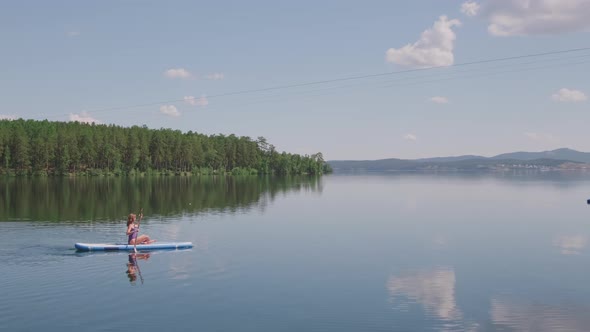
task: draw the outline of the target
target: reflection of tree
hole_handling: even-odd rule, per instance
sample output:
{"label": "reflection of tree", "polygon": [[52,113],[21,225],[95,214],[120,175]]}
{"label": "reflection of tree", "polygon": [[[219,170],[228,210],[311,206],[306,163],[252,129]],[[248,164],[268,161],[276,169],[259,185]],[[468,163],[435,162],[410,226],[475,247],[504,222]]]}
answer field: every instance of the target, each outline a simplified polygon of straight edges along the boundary
{"label": "reflection of tree", "polygon": [[492,298],[491,303],[490,315],[494,324],[509,328],[509,330],[520,331],[535,331],[539,332],[550,331],[588,331],[590,326],[590,318],[587,314],[590,308],[572,306],[560,307],[552,306],[536,303],[511,301],[504,299]]}
{"label": "reflection of tree", "polygon": [[454,270],[447,268],[439,268],[432,271],[414,273],[401,276],[391,276],[387,283],[387,287],[392,297],[404,297],[421,304],[425,309],[428,314],[433,315],[445,320],[456,320],[461,319],[462,313],[457,307],[455,299],[455,275]]}
{"label": "reflection of tree", "polygon": [[112,178],[81,177],[75,178],[9,178],[0,180],[0,220],[10,220],[19,219],[53,221],[104,220],[120,220],[131,210],[143,207],[145,212],[154,215],[194,214],[205,211],[216,211],[233,212],[254,207],[262,208],[279,193],[304,190],[321,191],[321,178],[313,176],[288,176],[282,177],[260,176],[220,176],[162,177]]}
{"label": "reflection of tree", "polygon": [[588,240],[586,236],[582,235],[572,235],[568,236],[560,236],[555,238],[553,242],[554,246],[561,248],[561,253],[565,255],[575,254],[579,254],[587,245]]}

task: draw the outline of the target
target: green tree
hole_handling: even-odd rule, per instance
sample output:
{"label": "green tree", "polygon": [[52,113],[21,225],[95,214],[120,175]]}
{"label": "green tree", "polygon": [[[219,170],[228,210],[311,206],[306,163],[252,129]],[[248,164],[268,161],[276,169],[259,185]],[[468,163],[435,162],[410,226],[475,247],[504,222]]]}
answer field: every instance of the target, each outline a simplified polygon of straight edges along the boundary
{"label": "green tree", "polygon": [[255,172],[262,174],[298,174],[302,173],[319,174],[330,170],[320,153],[310,157],[284,152],[279,153],[263,136],[254,141],[250,137],[219,134],[209,136],[190,131],[186,133],[176,130],[166,129],[152,130],[145,126],[128,128],[112,125],[102,125],[73,122],[58,122],[27,120],[14,120],[0,120],[0,172],[24,174],[36,173],[59,174],[76,174],[94,170],[91,174],[112,173],[119,174],[133,172],[137,170],[144,172],[154,169],[163,173],[175,172],[216,173],[233,172],[237,174],[248,174]]}
{"label": "green tree", "polygon": [[29,167],[31,163],[30,158],[30,152],[29,139],[23,126],[21,120],[18,121],[13,128],[11,149],[12,151],[12,167],[19,173],[23,174],[27,172]]}

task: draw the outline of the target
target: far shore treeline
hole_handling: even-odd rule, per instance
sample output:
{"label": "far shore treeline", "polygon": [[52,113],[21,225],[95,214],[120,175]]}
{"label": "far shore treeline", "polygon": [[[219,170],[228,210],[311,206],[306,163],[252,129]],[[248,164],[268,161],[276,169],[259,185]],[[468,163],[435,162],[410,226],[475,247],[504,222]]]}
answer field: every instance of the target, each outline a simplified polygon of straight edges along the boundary
{"label": "far shore treeline", "polygon": [[330,166],[324,161],[321,153],[303,156],[284,152],[280,153],[263,136],[254,140],[249,137],[238,137],[234,135],[205,135],[190,131],[185,133],[179,130],[165,129],[150,129],[144,126],[123,127],[114,125],[90,124],[75,122],[63,122],[28,120],[0,120],[0,174],[17,175],[123,175],[150,174],[179,175],[242,174],[319,174],[331,172]]}

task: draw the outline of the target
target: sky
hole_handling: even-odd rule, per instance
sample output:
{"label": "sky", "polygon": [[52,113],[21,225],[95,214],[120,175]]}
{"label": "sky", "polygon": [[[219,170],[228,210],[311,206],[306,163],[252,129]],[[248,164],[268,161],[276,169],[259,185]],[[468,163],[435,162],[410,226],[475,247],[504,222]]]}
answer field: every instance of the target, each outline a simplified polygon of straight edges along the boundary
{"label": "sky", "polygon": [[29,1],[25,0],[0,3],[0,118],[92,122],[124,126],[143,125],[153,129],[165,128],[211,134],[264,137],[280,151],[309,155],[322,151],[325,160],[407,159],[470,154],[488,156],[517,151],[542,151],[565,147],[590,152],[590,48],[590,0],[359,1],[340,0],[304,1],[134,1]]}

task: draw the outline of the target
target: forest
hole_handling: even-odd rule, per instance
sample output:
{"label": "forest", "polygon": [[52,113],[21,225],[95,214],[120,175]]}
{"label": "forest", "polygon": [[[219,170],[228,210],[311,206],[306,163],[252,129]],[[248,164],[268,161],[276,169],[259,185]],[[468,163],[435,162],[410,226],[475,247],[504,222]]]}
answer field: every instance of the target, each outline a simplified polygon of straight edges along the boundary
{"label": "forest", "polygon": [[121,175],[156,174],[160,175],[265,174],[285,175],[290,174],[321,174],[331,172],[330,166],[325,162],[321,153],[317,153],[310,156],[279,152],[263,137],[259,137],[255,140],[249,137],[219,134],[211,135],[168,129],[150,129],[145,126],[124,127],[112,125],[17,119],[19,120],[0,120],[0,174],[15,175]]}

